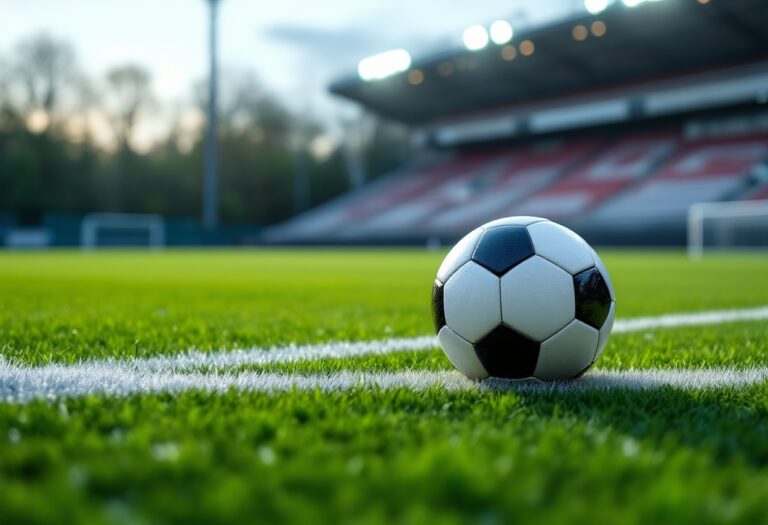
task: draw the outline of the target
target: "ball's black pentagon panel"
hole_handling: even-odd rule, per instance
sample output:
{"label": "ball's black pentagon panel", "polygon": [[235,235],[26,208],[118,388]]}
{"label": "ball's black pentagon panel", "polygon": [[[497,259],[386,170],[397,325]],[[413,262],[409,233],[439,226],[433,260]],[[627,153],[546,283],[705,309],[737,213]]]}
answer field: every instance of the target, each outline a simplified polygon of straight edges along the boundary
{"label": "ball's black pentagon panel", "polygon": [[472,259],[479,264],[500,276],[521,262],[534,255],[534,248],[526,227],[509,225],[490,228],[483,233],[474,251]]}
{"label": "ball's black pentagon panel", "polygon": [[609,313],[612,301],[610,292],[606,283],[603,277],[597,268],[592,268],[574,276],[574,285],[576,300],[576,319],[581,321],[599,330],[603,325]]}
{"label": "ball's black pentagon panel", "polygon": [[444,305],[444,286],[439,280],[435,280],[432,293],[432,308],[433,320],[436,332],[439,332],[442,327],[446,325]]}
{"label": "ball's black pentagon panel", "polygon": [[490,376],[502,378],[516,379],[531,377],[536,367],[538,359],[540,344],[502,324],[489,333],[475,344],[475,349],[478,357]]}

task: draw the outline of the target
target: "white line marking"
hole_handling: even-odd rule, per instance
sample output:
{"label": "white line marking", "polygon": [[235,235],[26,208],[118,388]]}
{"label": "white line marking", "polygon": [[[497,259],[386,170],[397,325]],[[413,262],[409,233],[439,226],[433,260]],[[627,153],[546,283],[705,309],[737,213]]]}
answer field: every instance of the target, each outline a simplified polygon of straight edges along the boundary
{"label": "white line marking", "polygon": [[273,364],[312,361],[323,359],[337,359],[373,355],[382,355],[398,352],[427,350],[440,347],[435,336],[422,336],[410,338],[397,338],[360,342],[339,341],[312,345],[291,345],[267,349],[261,348],[226,350],[211,352],[191,351],[173,355],[127,360],[111,360],[115,365],[127,365],[146,370],[191,370],[203,368],[220,369],[246,365],[259,366]]}
{"label": "white line marking", "polygon": [[651,317],[642,317],[616,321],[612,333],[625,333],[653,329],[722,324],[739,321],[752,321],[768,319],[768,306],[754,308],[710,311],[701,312],[669,314]]}
{"label": "white line marking", "polygon": [[[245,365],[253,366],[325,359],[334,359],[432,349],[438,346],[436,338],[431,336],[363,342],[334,342],[318,345],[292,345],[270,349],[253,349],[210,352],[191,351],[175,355],[123,360],[112,359],[88,361],[73,365],[53,364],[37,367],[11,364],[0,355],[0,399],[15,402],[38,398],[79,396],[93,393],[120,395],[142,392],[172,392],[199,388],[204,390],[219,391],[235,388],[261,391],[319,388],[326,390],[349,388],[356,385],[367,386],[422,388],[442,385],[452,389],[474,385],[455,372],[430,373],[418,372],[383,374],[368,374],[361,372],[345,372],[328,375],[297,375],[250,372],[235,374],[217,374],[212,372]],[[515,389],[645,388],[668,384],[687,388],[755,383],[765,378],[765,368],[746,370],[723,369],[688,371],[670,371],[656,370],[621,372],[594,372],[577,382],[560,385],[529,383],[515,383]],[[622,333],[652,329],[768,319],[768,307],[676,314],[616,321],[613,332]],[[483,382],[483,388],[496,388],[497,381]]]}
{"label": "white line marking", "polygon": [[367,388],[423,390],[431,388],[439,388],[452,391],[513,391],[537,393],[600,390],[647,390],[666,387],[688,390],[739,387],[763,383],[768,379],[768,368],[733,369],[723,368],[704,370],[663,370],[595,371],[576,381],[567,382],[543,383],[535,380],[517,381],[489,380],[479,383],[472,382],[456,371],[416,371],[373,373],[346,371],[324,374],[303,375],[251,372],[236,374],[160,372],[147,372],[115,368],[105,365],[84,369],[77,366],[57,365],[38,368],[24,368],[0,362],[0,399],[7,403],[24,403],[37,399],[53,400],[98,395],[121,397],[134,394],[177,393],[189,391],[224,392],[230,390],[261,392],[282,392],[294,389],[303,390],[342,391],[357,388]]}
{"label": "white line marking", "polygon": [[[267,349],[260,348],[229,350],[212,352],[190,351],[174,355],[152,357],[129,360],[107,360],[115,366],[126,365],[147,371],[172,370],[180,371],[207,368],[217,370],[244,365],[257,366],[327,359],[337,359],[373,355],[382,355],[395,352],[422,351],[440,347],[437,339],[434,335],[409,338],[400,338],[363,342],[349,342],[341,341],[315,345],[292,345]],[[757,308],[672,314],[653,317],[645,317],[623,320],[617,320],[613,328],[613,333],[625,333],[652,329],[702,325],[711,325],[737,321],[751,321],[768,319],[768,305]]]}

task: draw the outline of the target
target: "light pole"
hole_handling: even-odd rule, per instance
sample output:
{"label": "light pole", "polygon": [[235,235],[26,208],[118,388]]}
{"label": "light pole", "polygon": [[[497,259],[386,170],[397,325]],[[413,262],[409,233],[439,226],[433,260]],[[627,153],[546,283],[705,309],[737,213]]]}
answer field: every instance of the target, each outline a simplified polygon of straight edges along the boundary
{"label": "light pole", "polygon": [[204,174],[202,198],[202,219],[204,227],[208,230],[214,230],[218,225],[218,153],[217,130],[217,97],[218,93],[217,48],[217,27],[218,7],[220,0],[207,0],[210,8],[209,13],[210,17],[209,34],[210,72],[209,76],[207,114],[207,127],[204,146]]}

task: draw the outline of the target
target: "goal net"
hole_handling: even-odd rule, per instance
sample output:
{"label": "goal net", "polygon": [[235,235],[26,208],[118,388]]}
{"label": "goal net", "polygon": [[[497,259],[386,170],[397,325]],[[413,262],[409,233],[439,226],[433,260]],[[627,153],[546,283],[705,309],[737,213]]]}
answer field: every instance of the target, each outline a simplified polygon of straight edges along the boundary
{"label": "goal net", "polygon": [[142,214],[108,213],[94,213],[85,216],[81,223],[81,247],[88,249],[100,247],[142,247],[159,248],[165,246],[165,220],[160,215]]}
{"label": "goal net", "polygon": [[723,202],[717,203],[698,203],[690,207],[688,215],[688,252],[690,256],[695,258],[702,257],[706,252],[736,250],[768,250],[768,200],[750,201]]}

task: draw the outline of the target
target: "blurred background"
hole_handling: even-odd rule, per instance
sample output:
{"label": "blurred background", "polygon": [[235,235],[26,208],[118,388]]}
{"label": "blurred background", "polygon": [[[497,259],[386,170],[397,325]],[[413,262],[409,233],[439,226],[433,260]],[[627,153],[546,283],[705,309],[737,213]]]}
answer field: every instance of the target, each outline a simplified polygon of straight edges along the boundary
{"label": "blurred background", "polygon": [[484,222],[505,215],[540,215],[564,223],[597,244],[688,246],[694,256],[709,248],[756,248],[768,245],[768,4],[763,0],[533,0],[469,2],[307,2],[287,0],[274,5],[244,0],[67,0],[0,0],[0,245],[7,247],[304,244],[445,244]]}

